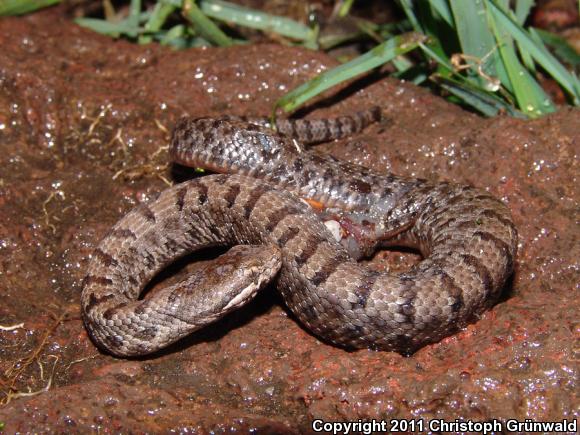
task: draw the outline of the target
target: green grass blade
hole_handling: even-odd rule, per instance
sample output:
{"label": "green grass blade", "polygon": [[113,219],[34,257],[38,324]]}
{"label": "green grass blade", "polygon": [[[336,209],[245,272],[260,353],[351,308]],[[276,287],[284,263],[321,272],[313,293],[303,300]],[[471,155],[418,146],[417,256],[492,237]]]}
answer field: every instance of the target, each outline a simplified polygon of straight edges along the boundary
{"label": "green grass blade", "polygon": [[211,46],[211,43],[200,37],[195,36],[191,28],[183,24],[178,24],[165,31],[160,31],[153,34],[154,38],[160,42],[160,44],[170,46],[176,49],[186,49],[196,47]]}
{"label": "green grass blade", "polygon": [[541,42],[550,46],[554,51],[558,57],[576,69],[580,65],[580,56],[568,43],[564,38],[552,33],[541,29],[529,28],[530,35],[537,43]]}
{"label": "green grass blade", "polygon": [[484,76],[496,77],[509,88],[509,82],[504,68],[497,52],[497,46],[488,22],[485,1],[476,1],[450,0],[451,9],[453,13],[459,40],[463,54],[467,55],[464,62],[471,66],[470,75],[489,90],[495,90],[496,84]]}
{"label": "green grass blade", "polygon": [[386,39],[388,39],[383,36],[387,33],[389,37],[395,36],[385,28],[377,25],[367,20],[358,18],[350,18],[356,23],[356,27],[360,30],[360,33],[366,35],[373,40],[380,44]]}
{"label": "green grass blade", "polygon": [[320,35],[318,42],[321,50],[326,51],[343,44],[356,41],[369,39],[374,40],[378,43],[382,43],[386,39],[393,37],[393,32],[402,33],[397,31],[400,26],[396,26],[393,24],[388,24],[378,25],[370,21],[356,17],[352,17],[351,20],[353,20],[359,30],[346,33],[339,32],[335,34]]}
{"label": "green grass blade", "polygon": [[[423,33],[429,36],[428,45],[430,52],[440,59],[449,59],[439,40],[438,32],[441,28],[437,23],[439,19],[433,15],[436,10],[438,15],[446,16],[448,20],[453,21],[447,1],[448,0],[436,0],[432,2],[421,2],[413,3],[409,0],[399,0],[398,2],[407,17],[408,21],[413,29],[417,32]],[[437,73],[443,75],[448,75],[453,72],[439,65],[437,67]],[[426,8],[425,12],[420,8]]]}
{"label": "green grass blade", "polygon": [[531,117],[535,117],[555,111],[555,107],[548,96],[534,79],[529,72],[519,61],[516,54],[510,34],[504,29],[500,29],[493,18],[490,14],[489,21],[493,31],[499,47],[498,49],[513,89],[513,93],[520,109],[527,115]]}
{"label": "green grass blade", "polygon": [[414,8],[411,0],[398,0],[399,5],[403,10],[406,16],[415,32],[426,33],[417,16],[415,13],[415,8]]}
{"label": "green grass blade", "polygon": [[130,4],[129,13],[128,19],[131,24],[137,24],[139,23],[139,19],[141,12],[142,7],[141,0],[131,0]]}
{"label": "green grass blade", "polygon": [[[139,21],[141,10],[141,0],[131,0],[128,17],[127,17],[126,21],[129,27],[135,28],[139,27]],[[128,35],[132,37],[136,37],[137,33]]]}
{"label": "green grass blade", "polygon": [[529,13],[534,4],[534,0],[516,0],[515,9],[515,16],[518,23],[523,26],[525,22],[529,15]]}
{"label": "green grass blade", "polygon": [[[516,0],[515,7],[515,18],[518,23],[523,26],[525,22],[529,15],[529,13],[534,4],[534,0]],[[531,55],[516,42],[522,61],[528,70],[534,73],[536,72],[535,64]]]}
{"label": "green grass blade", "polygon": [[[511,113],[515,111],[510,102],[504,101],[500,97],[495,95],[481,85],[478,81],[460,74],[455,69],[447,57],[441,56],[436,52],[432,50],[430,46],[420,43],[420,47],[426,55],[438,63],[439,65],[438,71],[443,71],[443,74],[437,72],[430,77],[433,81],[463,101],[466,105],[471,106],[486,116],[493,116],[501,110]],[[509,95],[505,96],[509,101]],[[443,82],[447,86],[442,86]]]}
{"label": "green grass blade", "polygon": [[231,46],[233,42],[223,31],[200,10],[193,0],[184,0],[182,11],[184,15],[192,24],[200,35],[205,39],[219,46]]}
{"label": "green grass blade", "polygon": [[343,18],[347,16],[350,12],[350,10],[354,2],[354,0],[343,0],[338,11],[338,17]]}
{"label": "green grass blade", "polygon": [[55,4],[60,3],[61,0],[0,0],[0,16],[6,16],[19,15],[29,13]]}
{"label": "green grass blade", "polygon": [[477,58],[481,59],[494,50],[496,44],[488,26],[485,5],[483,1],[476,1],[450,0],[451,9],[453,14],[459,39],[463,53]]}
{"label": "green grass blade", "polygon": [[320,49],[324,51],[327,51],[339,46],[347,43],[356,41],[366,37],[367,33],[362,31],[357,31],[355,32],[351,32],[347,34],[343,34],[321,35],[318,41]]}
{"label": "green grass blade", "polygon": [[441,66],[446,70],[445,76],[450,75],[455,73],[455,69],[447,57],[443,54],[437,51],[433,50],[431,46],[421,43],[419,45],[426,55],[434,60]]}
{"label": "green grass blade", "polygon": [[455,25],[452,13],[447,0],[431,0],[429,3],[431,8],[444,20],[449,27],[454,28]]}
{"label": "green grass blade", "polygon": [[525,50],[569,93],[572,98],[575,105],[580,104],[580,83],[576,77],[572,74],[550,53],[542,46],[536,43],[528,33],[516,22],[496,4],[494,0],[488,1],[490,13],[491,12],[496,23],[507,30],[511,35],[520,45]]}
{"label": "green grass blade", "polygon": [[536,73],[536,65],[531,55],[516,41],[517,48],[523,63],[529,72]]}
{"label": "green grass blade", "polygon": [[167,45],[178,48],[187,48],[187,39],[186,35],[187,31],[187,27],[183,24],[179,24],[172,27],[165,32],[160,33],[156,35],[156,37],[162,45]]}
{"label": "green grass blade", "polygon": [[307,41],[312,39],[312,29],[294,20],[284,17],[269,14],[228,2],[220,0],[202,0],[200,3],[200,8],[203,13],[209,17],[222,21],[233,23],[242,26],[256,29],[267,32],[273,32],[292,39],[303,41]]}
{"label": "green grass blade", "polygon": [[407,57],[401,55],[396,57],[392,59],[392,62],[395,67],[399,73],[403,73],[411,69],[414,65],[414,63],[410,61]]}
{"label": "green grass blade", "polygon": [[[429,79],[425,69],[422,65],[417,65],[410,68],[404,69],[392,74],[392,76],[412,83],[416,85],[420,85]],[[395,63],[395,60],[392,61]]]}
{"label": "green grass blade", "polygon": [[[165,23],[170,15],[177,9],[174,5],[161,2],[155,4],[152,12],[144,26],[145,30],[152,33],[159,31]],[[153,41],[153,35],[142,35],[139,39],[139,43],[144,44],[149,43]]]}
{"label": "green grass blade", "polygon": [[350,61],[331,70],[326,71],[288,93],[276,102],[274,109],[281,108],[287,112],[291,112],[303,104],[310,99],[333,86],[364,73],[395,58],[418,47],[420,42],[424,42],[426,38],[424,35],[413,32],[391,38],[368,52]]}
{"label": "green grass blade", "polygon": [[477,78],[461,75],[452,64],[450,60],[446,55],[441,47],[437,46],[424,44],[420,44],[420,47],[426,55],[438,64],[436,75],[444,77],[450,77],[455,76],[457,80],[464,82],[468,82],[472,85],[478,88],[483,92],[489,91],[482,86]]}
{"label": "green grass blade", "polygon": [[462,83],[457,80],[449,78],[437,76],[432,76],[432,78],[439,86],[458,98],[467,105],[472,107],[484,115],[489,117],[494,116],[502,112],[506,112],[512,116],[520,118],[526,118],[523,114],[506,102],[493,94],[483,91],[475,86],[465,82]]}
{"label": "green grass blade", "polygon": [[101,34],[107,35],[117,39],[121,35],[136,35],[142,32],[143,30],[137,27],[132,27],[128,25],[126,21],[116,23],[100,19],[90,18],[78,18],[73,21],[79,25]]}

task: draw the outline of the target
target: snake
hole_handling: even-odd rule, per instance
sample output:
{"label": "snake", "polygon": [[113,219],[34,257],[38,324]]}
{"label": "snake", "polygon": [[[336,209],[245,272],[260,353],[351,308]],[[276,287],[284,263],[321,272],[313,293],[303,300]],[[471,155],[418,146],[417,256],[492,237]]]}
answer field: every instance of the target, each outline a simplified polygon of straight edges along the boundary
{"label": "snake", "polygon": [[[324,342],[348,349],[370,348],[409,355],[428,344],[437,342],[476,321],[495,304],[514,268],[518,236],[509,208],[488,192],[468,185],[385,174],[323,153],[307,145],[347,137],[382,119],[381,109],[375,107],[351,114],[327,119],[280,119],[272,124],[268,119],[227,116],[216,118],[181,118],[173,129],[169,153],[173,163],[213,172],[170,187],[151,200],[138,205],[115,224],[91,254],[82,284],[81,313],[88,333],[97,346],[120,358],[154,353],[221,318],[252,300],[260,289],[270,285],[278,290],[290,311],[305,328]],[[175,260],[194,252],[216,246],[232,248],[216,260],[180,282],[142,296],[150,281]],[[362,260],[380,249],[393,247],[413,248],[421,254],[421,260],[404,272],[378,271]]]}

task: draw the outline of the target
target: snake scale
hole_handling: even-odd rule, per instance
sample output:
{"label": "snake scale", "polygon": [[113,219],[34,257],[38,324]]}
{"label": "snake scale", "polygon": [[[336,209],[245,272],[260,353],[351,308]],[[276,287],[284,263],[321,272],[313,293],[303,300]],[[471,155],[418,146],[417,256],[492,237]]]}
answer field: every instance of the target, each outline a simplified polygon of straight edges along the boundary
{"label": "snake scale", "polygon": [[[384,174],[305,149],[300,142],[319,142],[352,134],[380,118],[380,109],[374,108],[347,116],[324,120],[279,120],[274,133],[263,119],[248,120],[234,117],[181,119],[173,131],[170,153],[175,163],[204,168],[218,173],[178,184],[162,192],[154,201],[137,206],[112,228],[91,256],[81,298],[83,319],[92,339],[101,347],[118,356],[142,355],[161,349],[246,303],[266,284],[273,280],[288,307],[307,329],[328,342],[351,348],[372,348],[409,354],[427,343],[435,342],[473,321],[496,301],[513,268],[517,243],[517,233],[507,206],[484,191],[468,186]],[[236,246],[203,271],[140,300],[139,296],[150,280],[167,265],[188,253],[212,246]],[[375,271],[355,261],[384,246],[412,246],[422,252],[423,260],[404,273],[395,274]]]}

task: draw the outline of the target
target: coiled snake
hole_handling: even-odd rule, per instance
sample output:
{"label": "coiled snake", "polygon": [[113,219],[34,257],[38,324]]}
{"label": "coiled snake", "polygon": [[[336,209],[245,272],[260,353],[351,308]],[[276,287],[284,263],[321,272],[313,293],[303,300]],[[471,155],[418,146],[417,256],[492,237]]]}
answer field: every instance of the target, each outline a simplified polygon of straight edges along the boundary
{"label": "coiled snake", "polygon": [[[273,279],[287,306],[308,329],[330,343],[357,348],[367,347],[408,353],[448,335],[472,321],[495,302],[513,268],[518,236],[507,207],[489,194],[473,187],[376,173],[368,169],[307,150],[296,140],[316,142],[349,135],[381,117],[377,108],[330,120],[279,120],[276,134],[266,126],[267,122],[229,117],[218,119],[182,119],[174,129],[170,153],[175,162],[219,172],[165,189],[152,203],[140,205],[123,217],[107,234],[90,259],[81,297],[83,319],[91,336],[99,346],[118,356],[141,355],[156,351],[219,318],[250,300],[260,288]],[[204,272],[139,301],[139,295],[150,280],[169,263],[190,252],[216,245],[237,246]],[[380,273],[357,263],[356,259],[372,253],[378,246],[415,246],[425,259],[403,274]]]}

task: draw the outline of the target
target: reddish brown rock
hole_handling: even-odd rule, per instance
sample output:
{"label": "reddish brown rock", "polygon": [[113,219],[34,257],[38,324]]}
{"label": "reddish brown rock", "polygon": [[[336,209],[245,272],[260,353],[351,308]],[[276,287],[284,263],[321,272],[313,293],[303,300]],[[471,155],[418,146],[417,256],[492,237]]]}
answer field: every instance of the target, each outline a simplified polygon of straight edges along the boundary
{"label": "reddish brown rock", "polygon": [[[476,324],[407,358],[393,353],[365,351],[349,352],[320,343],[291,317],[271,288],[263,293],[252,304],[158,356],[128,361],[100,354],[86,335],[79,314],[80,284],[89,253],[107,230],[124,212],[167,186],[164,181],[187,178],[182,168],[164,167],[169,130],[180,115],[268,114],[273,102],[286,91],[336,63],[323,54],[295,48],[261,45],[176,52],[157,46],[138,46],[102,37],[68,23],[54,10],[22,18],[0,20],[0,324],[4,327],[23,323],[23,329],[0,330],[0,385],[3,401],[10,385],[24,396],[14,396],[0,411],[4,432],[164,432],[171,430],[197,433],[258,430],[269,433],[309,430],[312,419],[340,420],[409,418],[553,420],[578,417],[578,349],[573,340],[578,337],[579,288],[578,163],[580,127],[578,110],[563,109],[558,113],[532,122],[503,117],[485,120],[411,85],[388,79],[358,82],[339,94],[333,94],[307,116],[338,115],[377,104],[382,106],[389,119],[346,141],[322,145],[321,149],[376,169],[409,175],[471,183],[500,197],[511,207],[521,240],[516,272],[501,301]],[[384,269],[403,268],[417,259],[413,254],[378,254],[371,266]]]}

